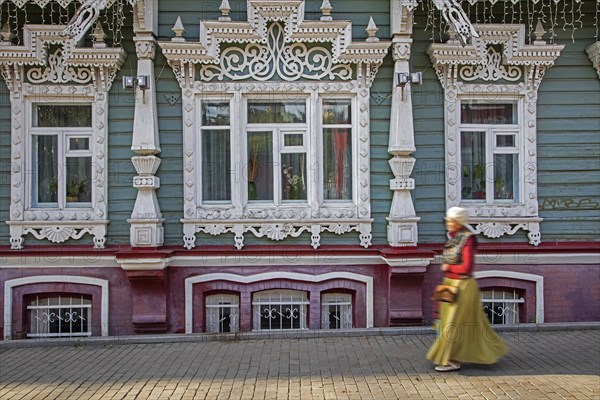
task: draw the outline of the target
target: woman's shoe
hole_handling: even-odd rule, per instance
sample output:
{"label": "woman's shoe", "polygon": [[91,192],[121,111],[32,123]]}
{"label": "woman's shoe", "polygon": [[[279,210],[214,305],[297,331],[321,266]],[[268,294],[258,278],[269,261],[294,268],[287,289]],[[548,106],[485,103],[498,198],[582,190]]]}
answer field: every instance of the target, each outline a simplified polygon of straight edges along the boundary
{"label": "woman's shoe", "polygon": [[451,361],[446,365],[439,365],[435,367],[435,370],[439,372],[446,372],[459,370],[461,366],[460,363]]}

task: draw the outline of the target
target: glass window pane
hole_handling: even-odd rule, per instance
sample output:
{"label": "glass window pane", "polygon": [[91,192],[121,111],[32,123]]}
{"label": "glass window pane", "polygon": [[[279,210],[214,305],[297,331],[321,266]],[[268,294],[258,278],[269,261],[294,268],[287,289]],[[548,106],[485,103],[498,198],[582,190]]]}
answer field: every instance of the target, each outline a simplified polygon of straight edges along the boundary
{"label": "glass window pane", "polygon": [[518,173],[519,169],[518,162],[518,154],[494,154],[494,199],[503,200],[517,200],[519,196],[518,197],[519,178]]}
{"label": "glass window pane", "polygon": [[303,134],[284,134],[284,146],[303,146]]}
{"label": "glass window pane", "polygon": [[74,202],[91,202],[91,189],[90,185],[91,181],[91,157],[67,157],[66,162],[67,181],[66,190],[66,199],[67,203]]}
{"label": "glass window pane", "polygon": [[40,104],[34,106],[34,113],[35,117],[33,123],[34,127],[92,127],[92,110],[91,105],[38,105]]}
{"label": "glass window pane", "polygon": [[248,123],[304,123],[306,120],[306,106],[305,102],[287,102],[283,103],[267,102],[248,102]]}
{"label": "glass window pane", "polygon": [[201,135],[202,157],[202,197],[204,201],[223,201],[231,199],[230,159],[230,134],[229,130],[203,130]]}
{"label": "glass window pane", "polygon": [[69,138],[69,150],[89,150],[89,138]]}
{"label": "glass window pane", "polygon": [[273,200],[273,155],[272,132],[247,132],[248,142],[248,150],[247,154],[248,162],[247,172],[248,184],[248,200]]}
{"label": "glass window pane", "polygon": [[507,103],[501,104],[469,102],[463,102],[461,105],[461,123],[466,124],[518,124],[516,108],[516,103]]}
{"label": "glass window pane", "polygon": [[486,171],[485,148],[485,132],[461,132],[461,149],[462,171],[462,184],[461,193],[463,199],[486,199]]}
{"label": "glass window pane", "polygon": [[335,101],[325,101],[323,104],[323,124],[351,124],[351,104],[350,100],[337,100]]}
{"label": "glass window pane", "polygon": [[515,145],[515,135],[497,135],[496,138],[496,146],[499,147],[514,147]]}
{"label": "glass window pane", "polygon": [[324,183],[324,200],[350,200],[352,197],[352,154],[351,149],[352,145],[350,128],[331,128],[323,130],[323,143]]}
{"label": "glass window pane", "polygon": [[306,187],[306,153],[285,153],[281,155],[282,169],[282,200],[306,200],[307,196]]}
{"label": "glass window pane", "polygon": [[33,170],[34,172],[33,187],[34,194],[33,199],[35,203],[57,203],[58,199],[58,187],[59,183],[58,166],[58,137],[55,135],[33,135]]}
{"label": "glass window pane", "polygon": [[230,111],[229,102],[216,103],[212,103],[202,102],[202,126],[228,126],[230,123]]}

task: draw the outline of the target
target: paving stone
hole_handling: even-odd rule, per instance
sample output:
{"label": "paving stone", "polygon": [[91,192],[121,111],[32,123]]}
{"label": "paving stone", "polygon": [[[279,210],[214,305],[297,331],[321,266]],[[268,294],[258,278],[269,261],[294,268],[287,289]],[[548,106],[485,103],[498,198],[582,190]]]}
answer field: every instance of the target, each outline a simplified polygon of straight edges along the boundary
{"label": "paving stone", "polygon": [[33,347],[0,346],[0,399],[57,399],[66,398],[89,399],[304,399],[443,399],[447,398],[472,399],[600,399],[600,330],[583,330],[506,332],[502,333],[510,348],[509,354],[496,365],[464,364],[459,372],[437,373],[424,356],[434,338],[432,334],[343,336],[332,337],[268,338],[259,340],[189,341],[162,343],[130,343],[68,347],[50,342],[37,341]]}

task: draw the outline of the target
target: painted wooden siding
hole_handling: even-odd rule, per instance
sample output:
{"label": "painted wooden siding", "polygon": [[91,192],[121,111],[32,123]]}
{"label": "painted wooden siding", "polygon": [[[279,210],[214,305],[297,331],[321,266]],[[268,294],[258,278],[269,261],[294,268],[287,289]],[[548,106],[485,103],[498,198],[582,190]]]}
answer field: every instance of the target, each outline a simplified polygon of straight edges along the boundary
{"label": "painted wooden siding", "polygon": [[[541,223],[543,241],[597,240],[599,235],[600,193],[600,82],[584,50],[593,40],[593,28],[577,30],[573,44],[568,33],[558,30],[557,42],[567,44],[562,55],[547,73],[539,91],[538,126],[538,143],[540,214],[545,220]],[[419,224],[419,242],[424,243],[444,241],[444,181],[443,92],[425,52],[431,33],[423,31],[425,19],[420,15],[416,20],[411,65],[412,71],[424,71],[424,86],[413,88],[413,98],[416,151],[413,155],[417,160],[413,174],[417,186],[413,193],[416,211],[421,220]],[[135,171],[130,160],[134,153],[130,150],[133,121],[133,93],[123,90],[120,83],[122,75],[135,75],[136,60],[130,27],[125,33],[124,45],[129,55],[116,79],[110,94],[109,125],[109,209],[108,244],[129,243],[129,219],[137,193],[131,184]],[[165,244],[182,246],[182,227],[180,221],[183,212],[181,92],[170,67],[158,49],[155,66],[162,163],[157,174],[161,180],[161,188],[156,192],[165,222]],[[371,91],[371,189],[374,244],[386,244],[387,221],[392,194],[388,180],[393,178],[388,164],[389,156],[387,150],[393,67],[392,58],[388,56],[379,71]],[[171,29],[178,15],[182,17],[188,40],[198,40],[199,19],[215,19],[219,17],[218,1],[161,0],[159,4],[159,40],[169,40],[173,35]],[[389,1],[378,0],[369,2],[347,1],[332,2],[334,19],[353,20],[353,38],[361,40],[367,36],[365,30],[371,14],[379,28],[379,38],[389,37]],[[0,221],[8,220],[10,189],[10,107],[7,89],[0,76]],[[322,243],[359,243],[357,233],[338,235],[323,235]],[[209,244],[233,245],[232,235],[210,237],[199,235],[198,245]],[[230,1],[233,20],[246,18],[245,1]],[[319,19],[321,0],[306,2],[306,19]],[[0,222],[0,242],[4,245],[9,243],[8,225]],[[295,243],[310,244],[308,234],[299,238],[278,243],[283,246]],[[497,240],[526,242],[525,233],[519,232],[514,236]],[[248,236],[245,243],[273,243]],[[592,14],[586,17],[585,23],[591,26]]]}

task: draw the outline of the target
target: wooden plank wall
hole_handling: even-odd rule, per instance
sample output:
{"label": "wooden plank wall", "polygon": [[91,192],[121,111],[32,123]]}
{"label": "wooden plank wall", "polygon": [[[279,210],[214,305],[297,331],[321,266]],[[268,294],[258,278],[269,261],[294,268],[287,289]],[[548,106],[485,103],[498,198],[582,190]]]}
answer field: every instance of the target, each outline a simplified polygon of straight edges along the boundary
{"label": "wooden plank wall", "polygon": [[[583,21],[591,28],[576,30],[574,44],[569,33],[558,29],[556,42],[567,44],[555,66],[547,72],[539,91],[538,124],[538,153],[540,210],[543,241],[598,240],[600,221],[600,82],[584,49],[594,41],[593,14],[588,13]],[[416,151],[413,156],[417,159],[413,175],[417,186],[413,193],[416,211],[421,220],[419,224],[419,242],[424,243],[444,241],[444,174],[443,93],[425,51],[430,41],[430,33],[424,31],[425,15],[418,15],[414,31],[411,70],[424,72],[424,85],[413,89]],[[129,55],[111,90],[109,118],[109,213],[108,244],[129,244],[129,226],[126,221],[130,216],[137,192],[132,186],[132,178],[136,173],[129,159],[135,154],[130,150],[133,113],[133,94],[122,89],[121,76],[135,74],[136,58],[132,41],[125,40],[124,45]],[[179,220],[183,213],[182,150],[181,137],[182,127],[180,89],[165,59],[158,48],[155,66],[162,163],[157,173],[162,183],[157,195],[165,223],[165,244],[182,245],[182,226]],[[393,178],[388,164],[389,156],[387,152],[393,64],[389,55],[380,69],[371,89],[371,185],[374,244],[387,244],[385,218],[388,214],[392,195],[388,181]],[[186,30],[185,37],[191,41],[198,40],[199,20],[219,18],[218,1],[169,0],[159,2],[159,40],[171,40],[173,23],[180,15]],[[377,35],[381,38],[389,38],[389,2],[385,0],[368,1],[332,1],[334,19],[353,20],[353,38],[363,40],[367,35],[365,29],[371,15],[379,28]],[[7,88],[0,77],[0,221],[8,220],[10,182],[10,106]],[[358,234],[323,235],[322,244],[358,244]],[[232,235],[209,237],[199,235],[198,245],[211,244],[233,245]],[[245,0],[231,2],[233,20],[246,19]],[[306,19],[319,19],[321,1],[306,1]],[[0,222],[0,244],[9,244],[8,225]],[[279,245],[311,243],[306,235],[296,239],[288,239]],[[525,234],[520,232],[514,236],[498,240],[526,242]],[[270,241],[257,240],[248,235],[245,243],[274,243]],[[132,38],[130,20],[124,38]]]}

